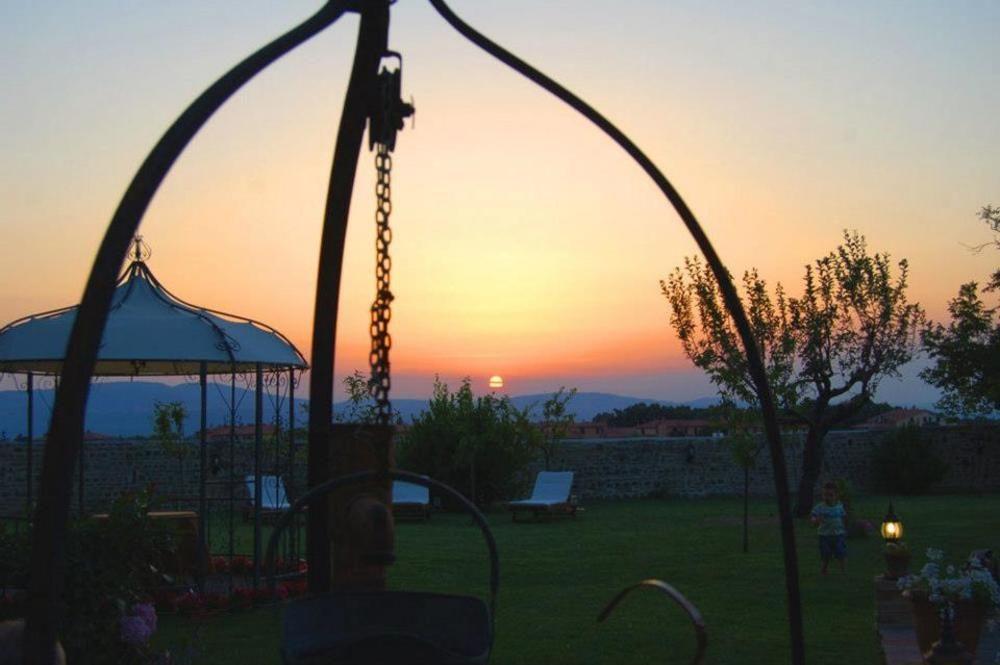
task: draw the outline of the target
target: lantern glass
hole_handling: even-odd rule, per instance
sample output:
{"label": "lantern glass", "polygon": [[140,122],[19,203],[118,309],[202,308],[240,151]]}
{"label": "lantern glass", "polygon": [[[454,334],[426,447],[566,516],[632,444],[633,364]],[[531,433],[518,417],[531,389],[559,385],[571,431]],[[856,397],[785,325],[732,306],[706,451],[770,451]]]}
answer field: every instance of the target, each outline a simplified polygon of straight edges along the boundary
{"label": "lantern glass", "polygon": [[881,529],[881,533],[884,539],[891,542],[898,541],[902,538],[903,531],[903,527],[901,522],[897,520],[887,520],[882,523]]}
{"label": "lantern glass", "polygon": [[881,527],[881,533],[884,539],[888,542],[896,542],[902,540],[903,530],[903,526],[900,519],[895,514],[892,501],[890,501],[887,513],[883,520]]}

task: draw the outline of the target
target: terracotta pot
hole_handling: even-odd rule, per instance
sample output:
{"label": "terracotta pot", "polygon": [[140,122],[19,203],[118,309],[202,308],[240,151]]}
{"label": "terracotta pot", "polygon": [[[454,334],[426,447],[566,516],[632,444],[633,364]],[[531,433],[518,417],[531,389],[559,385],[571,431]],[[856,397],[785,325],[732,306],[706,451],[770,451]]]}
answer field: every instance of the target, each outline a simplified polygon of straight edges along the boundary
{"label": "terracotta pot", "polygon": [[[987,614],[986,607],[971,600],[963,600],[954,604],[955,609],[954,630],[955,637],[964,647],[969,654],[976,654],[981,633]],[[916,635],[921,653],[927,653],[935,642],[941,638],[940,606],[930,602],[925,594],[909,593],[910,597]]]}

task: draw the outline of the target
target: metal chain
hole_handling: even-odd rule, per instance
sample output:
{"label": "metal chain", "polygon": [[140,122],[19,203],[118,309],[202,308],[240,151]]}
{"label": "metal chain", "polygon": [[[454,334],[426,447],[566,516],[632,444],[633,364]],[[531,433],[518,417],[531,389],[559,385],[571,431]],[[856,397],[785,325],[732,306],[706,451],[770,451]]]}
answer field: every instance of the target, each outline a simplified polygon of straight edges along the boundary
{"label": "metal chain", "polygon": [[376,221],[376,295],[370,311],[371,315],[370,333],[371,341],[370,363],[371,371],[370,394],[375,403],[376,422],[381,425],[389,425],[391,420],[391,409],[389,394],[391,385],[389,355],[392,340],[388,330],[391,314],[391,304],[393,297],[390,288],[391,259],[388,252],[392,237],[389,219],[392,211],[391,196],[391,176],[392,160],[388,147],[383,143],[378,143],[375,161],[377,176],[376,189],[377,205],[375,217]]}

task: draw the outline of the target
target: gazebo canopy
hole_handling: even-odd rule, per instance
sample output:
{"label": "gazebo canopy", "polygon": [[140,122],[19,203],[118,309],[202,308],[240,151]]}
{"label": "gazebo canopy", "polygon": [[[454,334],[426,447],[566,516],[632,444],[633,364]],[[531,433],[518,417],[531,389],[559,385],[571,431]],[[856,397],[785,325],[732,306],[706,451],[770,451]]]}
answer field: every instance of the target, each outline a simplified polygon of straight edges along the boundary
{"label": "gazebo canopy", "polygon": [[[305,368],[308,364],[292,343],[274,328],[250,319],[188,304],[172,294],[158,282],[144,261],[138,239],[135,257],[123,274],[115,291],[94,374],[108,376],[169,375],[198,374],[202,362],[206,363],[208,373],[224,374],[254,370],[258,362],[266,368]],[[60,371],[78,306],[73,306],[17,319],[0,330],[0,372],[32,372],[54,374]]]}

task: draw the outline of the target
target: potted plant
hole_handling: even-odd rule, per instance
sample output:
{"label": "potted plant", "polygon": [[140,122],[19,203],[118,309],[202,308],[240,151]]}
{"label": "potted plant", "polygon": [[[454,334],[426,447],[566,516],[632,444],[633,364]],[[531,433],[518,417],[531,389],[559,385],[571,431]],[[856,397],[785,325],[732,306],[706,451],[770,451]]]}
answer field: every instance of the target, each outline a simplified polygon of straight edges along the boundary
{"label": "potted plant", "polygon": [[958,566],[944,562],[943,552],[930,547],[927,551],[928,561],[918,573],[901,578],[898,583],[899,587],[911,601],[918,643],[922,653],[927,653],[941,636],[941,613],[949,608],[953,610],[953,623],[955,637],[969,653],[974,654],[977,648],[982,627],[987,617],[1000,607],[1000,587],[978,557],[972,555],[964,565]]}

